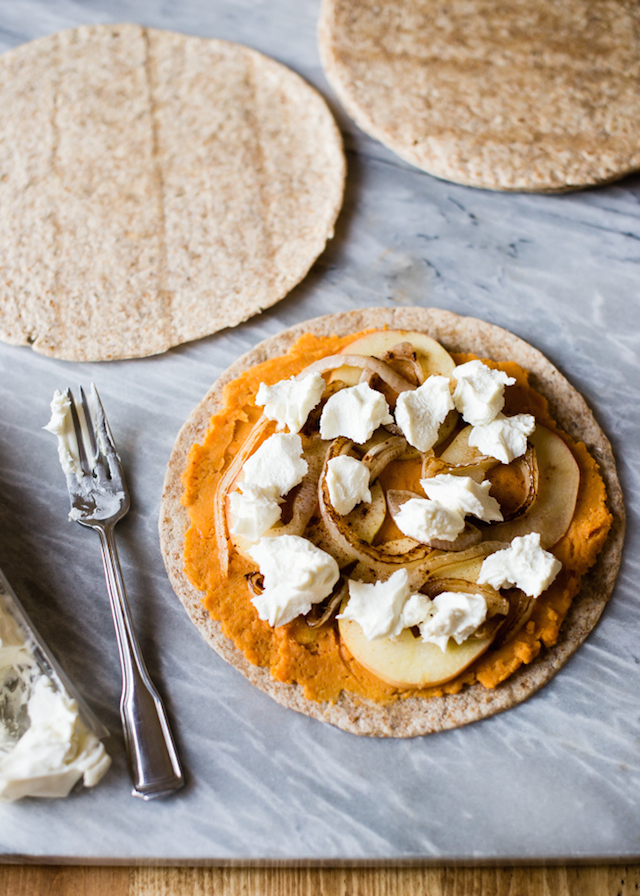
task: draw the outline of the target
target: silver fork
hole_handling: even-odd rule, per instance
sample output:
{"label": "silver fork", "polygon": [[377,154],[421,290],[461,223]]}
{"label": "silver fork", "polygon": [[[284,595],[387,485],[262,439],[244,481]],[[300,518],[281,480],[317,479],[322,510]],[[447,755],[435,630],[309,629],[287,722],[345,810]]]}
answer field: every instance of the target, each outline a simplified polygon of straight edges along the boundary
{"label": "silver fork", "polygon": [[119,456],[97,391],[92,383],[89,402],[82,387],[80,391],[81,401],[78,409],[71,390],[67,390],[77,449],[77,469],[65,470],[71,504],[71,518],[99,533],[101,543],[103,564],[117,640],[122,673],[122,688],[120,710],[131,775],[134,786],[132,794],[146,800],[171,794],[182,786],[184,781],[177,753],[163,703],[147,671],[136,635],[117,553],[114,530],[115,524],[129,511],[130,501]]}

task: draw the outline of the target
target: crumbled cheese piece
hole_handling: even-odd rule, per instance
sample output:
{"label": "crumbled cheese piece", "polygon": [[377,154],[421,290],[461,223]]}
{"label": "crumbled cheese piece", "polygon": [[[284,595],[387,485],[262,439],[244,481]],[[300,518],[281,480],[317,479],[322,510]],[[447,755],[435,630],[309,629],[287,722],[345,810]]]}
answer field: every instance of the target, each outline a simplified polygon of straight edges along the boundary
{"label": "crumbled cheese piece", "polygon": [[410,594],[408,574],[405,569],[399,569],[389,579],[369,584],[349,579],[349,599],[345,611],[337,617],[358,622],[366,638],[370,640],[380,638],[397,636],[403,630],[402,610]]}
{"label": "crumbled cheese piece", "polygon": [[393,422],[387,402],[381,393],[373,389],[365,382],[354,386],[345,388],[332,395],[328,400],[323,410],[320,421],[320,438],[327,440],[342,436],[350,439],[359,445],[367,441],[379,426]]}
{"label": "crumbled cheese piece", "polygon": [[308,471],[308,462],[303,458],[302,438],[296,434],[276,433],[267,439],[245,463],[243,468],[244,478],[239,487],[245,492],[245,485],[255,487],[264,495],[274,498],[284,497],[294,487],[299,484]]}
{"label": "crumbled cheese piece", "polygon": [[[45,797],[66,797],[81,777],[85,787],[95,786],[109,768],[111,760],[100,740],[86,728],[80,716],[77,703],[63,691],[56,689],[47,676],[35,673],[35,679],[27,690],[29,695],[26,709],[30,727],[15,741],[11,737],[0,752],[0,801],[13,801],[26,796]],[[26,670],[22,664],[8,679],[24,676]],[[33,669],[37,668],[36,661],[32,659]]]}
{"label": "crumbled cheese piece", "polygon": [[479,593],[443,592],[434,597],[428,617],[419,626],[423,641],[436,644],[442,651],[446,651],[449,638],[453,637],[457,644],[463,643],[486,620],[487,608],[485,597]]}
{"label": "crumbled cheese piece", "polygon": [[365,464],[355,458],[345,455],[341,455],[330,459],[327,465],[326,480],[332,505],[340,515],[348,514],[357,504],[363,502],[370,503],[372,498],[369,486],[369,470]]}
{"label": "crumbled cheese piece", "polygon": [[251,599],[261,619],[273,627],[284,625],[299,616],[308,613],[313,604],[320,602],[331,593],[340,576],[338,564],[332,556],[318,548],[305,538],[291,535],[284,535],[277,537],[263,537],[247,551],[258,564],[260,572],[264,579],[264,591]]}
{"label": "crumbled cheese piece", "polygon": [[71,413],[71,403],[67,394],[56,389],[51,404],[51,418],[44,428],[58,437],[58,455],[63,470],[66,475],[73,473],[78,477],[82,476],[82,471],[79,459],[77,443]]}
{"label": "crumbled cheese piece", "polygon": [[474,425],[486,424],[492,421],[502,409],[504,405],[504,386],[516,383],[515,378],[508,376],[504,371],[491,368],[479,360],[472,360],[456,367],[452,372],[452,376],[456,381],[453,397],[456,408],[467,423]]}
{"label": "crumbled cheese piece", "polygon": [[434,375],[427,378],[423,384],[415,390],[403,392],[398,395],[395,412],[396,421],[408,442],[420,451],[427,451],[436,443],[440,427],[450,410],[455,407],[449,386],[449,378],[442,376]]}
{"label": "crumbled cheese piece", "polygon": [[482,454],[493,457],[506,464],[525,453],[527,445],[527,438],[535,429],[535,418],[529,414],[520,414],[508,417],[498,413],[496,418],[489,423],[472,427],[468,439],[469,445],[478,449]]}
{"label": "crumbled cheese piece", "polygon": [[487,522],[504,520],[498,501],[488,494],[492,484],[488,480],[478,483],[470,477],[451,474],[439,474],[431,478],[422,479],[420,483],[425,493],[430,499],[451,510],[456,511],[463,516],[468,514]]}
{"label": "crumbled cheese piece", "polygon": [[456,510],[443,506],[435,501],[418,498],[412,498],[402,504],[394,521],[402,533],[422,543],[427,543],[434,539],[440,539],[453,542],[465,527],[464,516]]}
{"label": "crumbled cheese piece", "polygon": [[431,600],[424,594],[418,592],[411,595],[406,602],[402,610],[401,620],[403,628],[410,628],[421,625],[429,616],[433,605]]}
{"label": "crumbled cheese piece", "polygon": [[484,560],[477,580],[479,584],[488,584],[497,589],[514,586],[536,599],[551,584],[562,567],[561,562],[552,554],[541,548],[539,533],[535,532],[524,536],[514,538],[509,547],[491,554]]}
{"label": "crumbled cheese piece", "polygon": [[234,492],[229,497],[229,504],[232,520],[229,530],[232,535],[241,536],[252,542],[256,541],[280,519],[282,511],[278,500],[262,493],[259,489],[243,484],[243,492]]}
{"label": "crumbled cheese piece", "polygon": [[320,401],[326,385],[322,376],[316,372],[299,379],[292,377],[287,380],[283,380],[271,385],[261,383],[256,396],[256,405],[264,407],[265,416],[269,419],[277,422],[279,430],[287,426],[290,433],[298,433],[305,423],[310,412]]}

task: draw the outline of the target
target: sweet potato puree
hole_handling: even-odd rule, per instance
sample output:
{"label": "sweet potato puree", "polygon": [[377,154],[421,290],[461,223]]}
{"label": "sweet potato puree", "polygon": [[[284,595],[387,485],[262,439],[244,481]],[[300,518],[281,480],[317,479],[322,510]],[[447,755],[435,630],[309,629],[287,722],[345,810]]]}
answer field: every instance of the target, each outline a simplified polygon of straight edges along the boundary
{"label": "sweet potato puree", "polygon": [[[213,514],[214,496],[224,471],[262,411],[253,404],[260,382],[271,384],[294,375],[316,359],[338,352],[363,333],[344,338],[307,335],[300,338],[286,355],[256,365],[224,388],[224,408],[213,417],[204,443],[193,445],[183,477],[183,504],[188,508],[191,524],[186,534],[184,556],[186,573],[195,587],[204,593],[203,602],[211,616],[220,622],[222,629],[252,663],[270,668],[272,676],[279,681],[301,685],[308,699],[335,701],[343,689],[381,702],[411,695],[431,696],[459,691],[464,685],[478,681],[487,688],[496,687],[524,663],[532,662],[542,648],[555,644],[563,620],[588,568],[593,564],[607,536],[612,519],[607,509],[605,488],[597,466],[582,443],[576,443],[559,430],[549,414],[547,401],[529,386],[527,372],[515,363],[495,364],[518,381],[506,390],[505,414],[531,412],[540,423],[560,434],[575,456],[581,475],[575,515],[567,532],[552,550],[564,566],[548,590],[538,598],[530,620],[511,642],[487,652],[459,677],[435,689],[401,690],[383,683],[362,667],[340,643],[335,622],[312,630],[302,617],[275,629],[259,619],[244,576],[256,569],[232,550],[227,577],[222,573],[216,543]],[[420,465],[403,462],[384,475],[394,477],[394,487],[416,488]],[[507,477],[498,486],[503,494],[510,488]],[[452,355],[461,364],[473,355]]]}

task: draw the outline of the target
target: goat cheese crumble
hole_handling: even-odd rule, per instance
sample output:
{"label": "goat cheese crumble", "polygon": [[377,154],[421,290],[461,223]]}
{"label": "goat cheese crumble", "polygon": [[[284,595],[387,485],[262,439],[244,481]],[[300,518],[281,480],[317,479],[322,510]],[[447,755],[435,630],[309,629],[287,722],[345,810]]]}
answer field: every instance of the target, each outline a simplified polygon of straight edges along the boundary
{"label": "goat cheese crumble", "polygon": [[341,390],[329,397],[323,410],[320,421],[320,435],[323,440],[328,440],[343,436],[358,444],[362,444],[368,440],[379,426],[393,422],[386,399],[381,393],[373,389],[365,382]]}
{"label": "goat cheese crumble", "polygon": [[372,499],[371,492],[369,488],[369,471],[366,465],[355,458],[346,455],[342,455],[329,459],[327,466],[326,481],[331,502],[336,511],[342,515],[348,514],[358,504],[362,502],[370,503]]}
{"label": "goat cheese crumble", "polygon": [[509,547],[491,554],[484,560],[478,578],[478,584],[488,584],[497,589],[515,586],[531,597],[536,598],[551,585],[562,567],[561,562],[552,554],[541,547],[539,533],[534,532],[514,538]]}

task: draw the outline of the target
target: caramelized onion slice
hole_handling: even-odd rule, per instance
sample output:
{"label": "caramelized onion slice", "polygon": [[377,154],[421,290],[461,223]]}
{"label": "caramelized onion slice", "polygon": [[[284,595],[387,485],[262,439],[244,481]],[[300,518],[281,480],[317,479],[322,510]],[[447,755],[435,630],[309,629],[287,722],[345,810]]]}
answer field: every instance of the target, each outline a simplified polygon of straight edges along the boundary
{"label": "caramelized onion slice", "polygon": [[308,465],[308,470],[298,487],[293,501],[291,518],[288,523],[275,526],[266,533],[270,536],[293,535],[302,536],[310,521],[317,507],[318,481],[322,471],[328,447],[327,443],[322,441],[318,435],[308,440],[304,448],[304,457]]}
{"label": "caramelized onion slice", "polygon": [[362,461],[369,469],[370,483],[374,482],[387,465],[402,456],[405,452],[408,446],[406,440],[403,436],[391,436],[372,448],[363,456]]}
{"label": "caramelized onion slice", "polygon": [[487,620],[496,615],[506,616],[510,608],[510,602],[492,587],[488,585],[480,585],[467,579],[448,577],[435,576],[425,581],[420,591],[432,600],[439,594],[445,592],[457,592],[473,594],[481,594],[485,599],[487,606]]}
{"label": "caramelized onion slice", "polygon": [[228,576],[229,554],[228,531],[226,513],[226,499],[242,470],[244,464],[263,436],[268,426],[273,424],[271,420],[262,415],[251,430],[247,438],[223,474],[215,494],[213,504],[214,525],[216,544],[218,551],[220,565],[223,576]]}
{"label": "caramelized onion slice", "polygon": [[331,444],[319,482],[318,495],[318,504],[329,541],[338,548],[338,552],[351,558],[363,562],[379,573],[388,575],[396,569],[405,566],[410,567],[424,563],[431,552],[427,546],[416,543],[401,555],[387,551],[384,545],[371,545],[357,537],[345,519],[333,507],[330,500],[326,478],[327,464],[331,458],[347,452],[351,446],[348,439],[338,438]]}
{"label": "caramelized onion slice", "polygon": [[397,344],[381,356],[381,360],[387,363],[403,375],[408,374],[417,386],[421,385],[425,379],[424,370],[417,358],[417,354],[411,342],[406,341]]}
{"label": "caramelized onion slice", "polygon": [[422,478],[432,478],[437,475],[442,474],[449,474],[467,476],[477,482],[483,481],[488,470],[497,465],[500,462],[494,458],[483,456],[473,463],[469,464],[451,464],[432,454],[424,455],[422,469]]}
{"label": "caramelized onion slice", "polygon": [[520,467],[527,485],[525,494],[522,500],[518,506],[512,509],[509,513],[504,515],[504,521],[506,522],[525,515],[531,507],[537,496],[539,488],[539,471],[536,451],[532,444],[529,442],[525,453],[522,457],[515,459],[512,463]]}
{"label": "caramelized onion slice", "polygon": [[313,608],[307,616],[306,621],[309,628],[318,628],[330,621],[337,612],[348,592],[348,578],[341,576],[335,586],[320,616],[317,616],[317,608]]}
{"label": "caramelized onion slice", "polygon": [[527,623],[531,615],[535,605],[535,599],[527,595],[519,589],[512,588],[503,593],[509,602],[510,607],[509,612],[503,622],[497,634],[495,646],[502,646],[510,642]]}
{"label": "caramelized onion slice", "polygon": [[439,552],[431,559],[431,567],[433,575],[441,576],[446,575],[455,577],[455,572],[444,573],[448,567],[455,567],[461,564],[474,560],[482,560],[490,554],[509,547],[509,543],[500,541],[485,541],[459,552]]}
{"label": "caramelized onion slice", "polygon": [[392,389],[397,393],[414,390],[415,386],[385,362],[373,357],[363,355],[337,354],[316,360],[297,375],[298,380],[312,373],[323,373],[346,366],[362,368],[376,375]]}
{"label": "caramelized onion slice", "polygon": [[245,575],[245,579],[249,588],[253,595],[257,596],[263,593],[264,589],[264,576],[258,571],[253,572]]}

